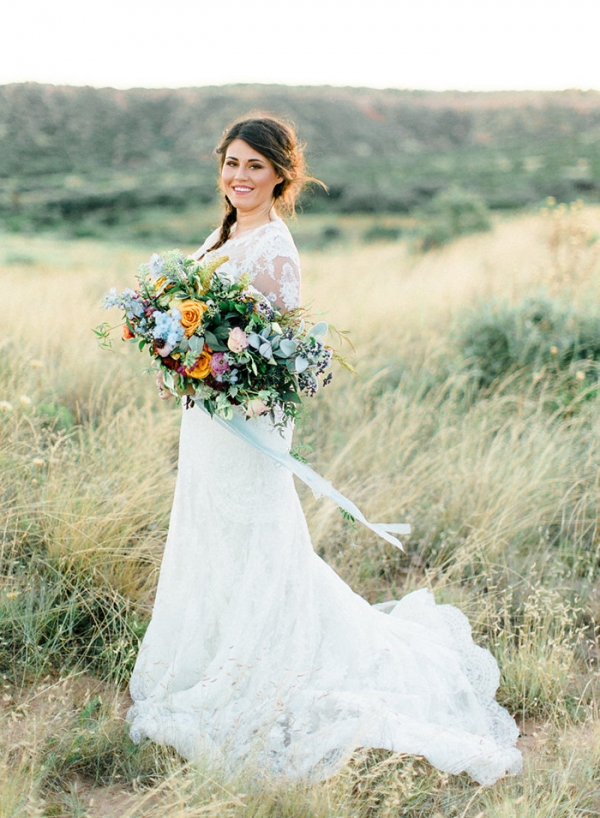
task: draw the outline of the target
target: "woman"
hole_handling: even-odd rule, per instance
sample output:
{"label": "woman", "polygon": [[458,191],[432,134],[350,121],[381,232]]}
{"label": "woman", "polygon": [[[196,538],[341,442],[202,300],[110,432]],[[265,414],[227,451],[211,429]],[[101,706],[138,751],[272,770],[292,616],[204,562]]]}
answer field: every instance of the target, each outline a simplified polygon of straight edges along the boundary
{"label": "woman", "polygon": [[[483,784],[520,769],[520,755],[514,746],[518,732],[513,720],[494,700],[500,674],[492,655],[473,644],[467,619],[453,606],[436,606],[426,589],[384,606],[371,606],[355,593],[314,553],[290,472],[213,422],[199,407],[183,411],[177,486],[153,615],[130,682],[134,704],[128,716],[134,741],[147,737],[172,746],[188,759],[202,753],[231,765],[249,760],[276,775],[325,777],[332,774],[353,749],[363,746],[423,755],[436,767],[452,773],[466,771]],[[195,258],[229,257],[222,268],[232,275],[251,274],[255,286],[281,307],[292,308],[301,304],[298,255],[291,236],[277,211],[291,208],[306,177],[300,149],[290,127],[265,117],[240,121],[226,133],[218,149],[226,211],[222,226],[207,239]],[[291,430],[282,438],[267,415],[250,420],[275,448],[290,449]]]}

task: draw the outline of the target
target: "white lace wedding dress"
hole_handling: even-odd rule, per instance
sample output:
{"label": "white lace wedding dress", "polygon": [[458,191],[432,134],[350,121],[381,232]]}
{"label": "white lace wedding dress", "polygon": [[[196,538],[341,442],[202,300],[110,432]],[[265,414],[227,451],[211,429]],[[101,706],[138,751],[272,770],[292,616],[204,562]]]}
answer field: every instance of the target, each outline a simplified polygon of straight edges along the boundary
{"label": "white lace wedding dress", "polygon": [[[128,715],[133,741],[148,738],[174,747],[187,759],[203,754],[232,766],[248,761],[273,775],[327,778],[356,747],[372,747],[425,756],[434,766],[451,773],[467,772],[479,782],[489,784],[520,769],[521,755],[514,745],[519,732],[509,714],[494,701],[500,673],[491,654],[473,643],[469,623],[457,608],[436,604],[426,589],[384,606],[372,606],[351,590],[314,552],[290,472],[213,422],[201,409],[183,410],[177,485],[153,614],[137,660],[130,687],[134,703]],[[279,219],[232,240],[209,256],[229,255],[223,268],[237,275],[252,273],[257,287],[289,308],[298,305],[299,269],[297,252],[286,225]],[[291,432],[283,438],[264,416],[253,421],[274,447],[290,448]],[[196,255],[215,242],[214,233]]]}

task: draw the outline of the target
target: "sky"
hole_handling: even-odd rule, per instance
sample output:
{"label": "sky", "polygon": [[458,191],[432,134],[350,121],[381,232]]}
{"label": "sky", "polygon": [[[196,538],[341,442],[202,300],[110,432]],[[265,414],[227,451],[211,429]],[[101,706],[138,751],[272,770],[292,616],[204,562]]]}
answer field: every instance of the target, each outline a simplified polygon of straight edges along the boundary
{"label": "sky", "polygon": [[598,54],[600,23],[600,0],[300,0],[92,0],[5,0],[0,22],[0,84],[29,81],[57,84],[127,87],[177,87],[247,83],[351,86],[445,90],[558,90],[570,88],[600,89],[600,58]]}

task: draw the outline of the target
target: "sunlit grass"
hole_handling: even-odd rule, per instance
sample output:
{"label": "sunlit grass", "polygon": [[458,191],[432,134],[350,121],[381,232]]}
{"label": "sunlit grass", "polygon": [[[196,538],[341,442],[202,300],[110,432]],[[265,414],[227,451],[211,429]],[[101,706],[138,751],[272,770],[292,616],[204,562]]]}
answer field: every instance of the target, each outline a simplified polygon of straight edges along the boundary
{"label": "sunlit grass", "polygon": [[405,555],[347,524],[332,505],[301,492],[315,548],[362,594],[375,603],[426,585],[439,601],[458,604],[470,618],[477,640],[495,652],[503,675],[498,699],[523,721],[530,740],[524,776],[482,790],[465,777],[447,777],[420,760],[370,752],[330,781],[314,785],[258,781],[246,772],[238,777],[188,764],[150,744],[135,749],[125,733],[126,682],[151,608],[176,473],[179,410],[158,402],[142,354],[118,341],[112,353],[100,351],[90,327],[113,317],[99,309],[100,296],[111,286],[127,286],[148,252],[126,245],[11,235],[1,239],[0,276],[5,294],[0,365],[0,502],[2,530],[0,589],[0,671],[3,676],[0,815],[238,816],[385,817],[397,816],[519,816],[600,814],[597,629],[600,612],[598,509],[600,502],[600,417],[594,384],[581,383],[574,368],[558,372],[513,372],[479,393],[454,351],[456,320],[495,296],[514,304],[541,290],[553,298],[568,290],[570,303],[587,309],[598,297],[598,210],[568,210],[498,222],[491,234],[469,236],[440,251],[415,256],[404,242],[367,245],[350,240],[303,257],[305,299],[340,329],[352,329],[359,378],[340,374],[313,404],[295,436],[313,465],[375,519],[412,522]]}

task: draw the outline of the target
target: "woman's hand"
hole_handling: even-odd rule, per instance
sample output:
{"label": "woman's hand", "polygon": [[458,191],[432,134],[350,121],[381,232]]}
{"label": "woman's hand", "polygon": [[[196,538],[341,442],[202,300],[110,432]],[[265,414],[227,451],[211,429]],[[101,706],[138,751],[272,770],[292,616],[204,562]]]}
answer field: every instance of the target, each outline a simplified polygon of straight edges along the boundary
{"label": "woman's hand", "polygon": [[172,396],[170,392],[165,388],[162,372],[158,371],[156,374],[156,383],[160,399],[163,400],[167,400]]}

